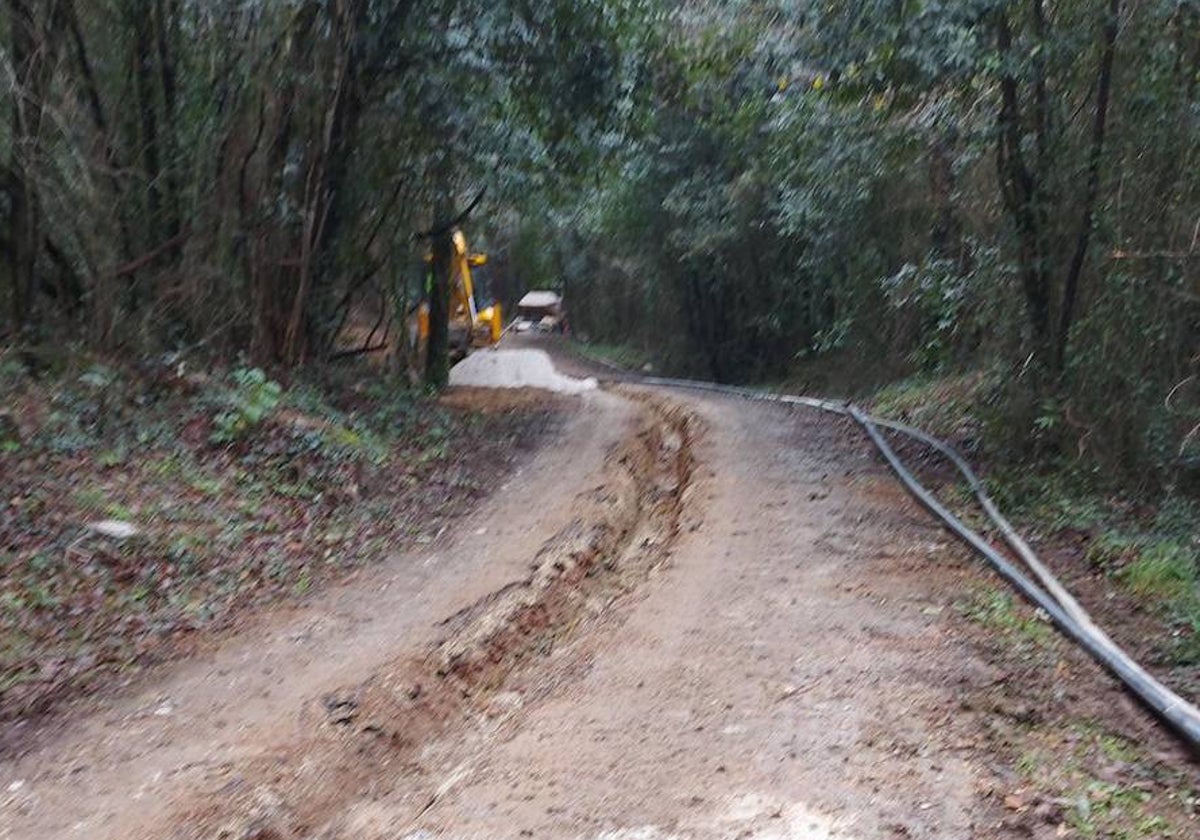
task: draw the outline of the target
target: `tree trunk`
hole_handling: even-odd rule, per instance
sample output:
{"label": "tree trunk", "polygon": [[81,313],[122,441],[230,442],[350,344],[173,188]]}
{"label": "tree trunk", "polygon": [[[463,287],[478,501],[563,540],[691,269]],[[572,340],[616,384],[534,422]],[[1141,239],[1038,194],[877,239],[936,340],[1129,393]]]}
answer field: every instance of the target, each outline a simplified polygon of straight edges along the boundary
{"label": "tree trunk", "polygon": [[[154,54],[154,41],[151,29],[152,22],[147,14],[150,10],[146,3],[136,3],[131,10],[133,14],[133,76],[137,114],[137,143],[144,186],[143,209],[145,213],[145,239],[139,244],[141,250],[147,250],[163,240],[160,193],[161,164],[158,117],[155,93],[154,69],[151,62]],[[136,307],[136,299],[130,302]]]}
{"label": "tree trunk", "polygon": [[[998,115],[997,172],[1004,204],[1016,231],[1018,242],[1018,263],[1036,366],[1040,369],[1051,365],[1054,344],[1052,333],[1053,326],[1051,297],[1045,259],[1043,218],[1045,213],[1038,184],[1042,174],[1031,171],[1025,159],[1022,143],[1023,134],[1018,82],[1010,70],[1006,70],[1000,77],[1001,100]],[[1002,57],[1011,56],[1013,49],[1011,28],[1005,11],[1000,11],[996,20],[997,45]],[[1039,140],[1037,146],[1042,147],[1045,141]]]}
{"label": "tree trunk", "polygon": [[1054,361],[1055,372],[1060,375],[1065,367],[1070,333],[1076,308],[1079,281],[1086,257],[1095,218],[1095,209],[1099,191],[1102,161],[1105,141],[1121,6],[1120,0],[1110,0],[1107,17],[1102,30],[1102,48],[1097,84],[1097,96],[1087,170],[1087,179],[1079,229],[1075,247],[1065,281]]}
{"label": "tree trunk", "polygon": [[426,363],[425,380],[427,385],[434,388],[443,388],[448,384],[449,368],[449,318],[453,248],[453,234],[451,220],[454,216],[452,200],[445,198],[441,202],[434,227],[432,242],[432,287],[430,293],[430,324]]}
{"label": "tree trunk", "polygon": [[12,62],[16,78],[12,94],[12,150],[8,176],[10,200],[9,262],[11,290],[11,314],[14,328],[19,331],[28,327],[32,318],[41,232],[41,212],[32,173],[27,164],[39,142],[45,84],[44,69],[48,59],[33,6],[23,0],[8,0]]}
{"label": "tree trunk", "polygon": [[[159,188],[164,216],[163,223],[164,239],[174,239],[182,230],[179,174],[178,89],[175,55],[179,37],[179,12],[177,0],[154,0],[154,41],[162,108],[162,118],[159,131],[162,158],[160,164],[162,171]],[[178,260],[179,250],[174,248],[170,253],[173,262]]]}
{"label": "tree trunk", "polygon": [[961,265],[966,250],[963,240],[962,226],[959,221],[954,202],[954,195],[956,187],[953,165],[953,138],[944,131],[932,141],[929,151],[930,196],[935,215],[931,236],[931,250],[940,259],[954,259]]}
{"label": "tree trunk", "polygon": [[118,258],[124,262],[133,258],[132,238],[123,199],[124,188],[117,173],[123,169],[123,164],[118,157],[109,121],[100,92],[100,88],[84,37],[83,30],[73,0],[67,0],[63,5],[63,15],[71,41],[71,51],[75,64],[75,68],[91,120],[102,150],[101,154],[106,181],[110,190],[120,238]]}

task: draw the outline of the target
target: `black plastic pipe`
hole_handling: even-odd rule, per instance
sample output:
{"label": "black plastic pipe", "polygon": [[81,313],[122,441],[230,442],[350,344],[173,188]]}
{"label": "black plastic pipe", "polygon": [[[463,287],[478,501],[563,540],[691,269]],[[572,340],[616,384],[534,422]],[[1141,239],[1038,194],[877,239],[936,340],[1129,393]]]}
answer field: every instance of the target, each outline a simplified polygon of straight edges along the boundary
{"label": "black plastic pipe", "polygon": [[863,428],[905,486],[918,501],[942,521],[947,528],[988,561],[995,571],[1029,601],[1046,613],[1058,628],[1125,684],[1135,695],[1183,738],[1195,752],[1200,752],[1200,711],[1151,676],[1105,637],[1100,639],[1066,612],[1061,605],[934,498],[905,467],[870,417],[851,405],[848,412]]}
{"label": "black plastic pipe", "polygon": [[[991,500],[981,482],[963,458],[949,444],[910,426],[872,417],[850,403],[771,393],[701,381],[641,376],[623,370],[621,380],[640,384],[713,393],[756,401],[799,405],[850,417],[858,423],[908,491],[952,533],[988,562],[997,574],[1033,605],[1044,612],[1055,626],[1118,679],[1161,720],[1173,729],[1195,754],[1200,754],[1200,710],[1157,680],[1110,639],[1040,561]],[[985,539],[948,510],[915,478],[880,432],[882,426],[931,446],[949,459],[968,482],[984,510],[1016,553],[1048,587],[1039,586]]]}

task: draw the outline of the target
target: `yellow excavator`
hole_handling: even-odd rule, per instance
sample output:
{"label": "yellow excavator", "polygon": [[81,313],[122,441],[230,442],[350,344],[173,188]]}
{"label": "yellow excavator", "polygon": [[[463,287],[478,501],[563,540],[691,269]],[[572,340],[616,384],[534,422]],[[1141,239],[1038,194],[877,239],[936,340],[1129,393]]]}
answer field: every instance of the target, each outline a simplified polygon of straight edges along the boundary
{"label": "yellow excavator", "polygon": [[[487,265],[487,255],[470,252],[465,235],[461,229],[455,229],[452,236],[453,246],[450,283],[449,332],[450,357],[452,361],[462,360],[473,348],[492,346],[499,342],[503,332],[502,310],[499,303],[494,303],[480,310],[478,306],[472,269]],[[419,357],[423,358],[428,346],[430,327],[430,304],[426,299],[417,307],[415,336],[418,346]],[[427,255],[426,262],[432,261]]]}

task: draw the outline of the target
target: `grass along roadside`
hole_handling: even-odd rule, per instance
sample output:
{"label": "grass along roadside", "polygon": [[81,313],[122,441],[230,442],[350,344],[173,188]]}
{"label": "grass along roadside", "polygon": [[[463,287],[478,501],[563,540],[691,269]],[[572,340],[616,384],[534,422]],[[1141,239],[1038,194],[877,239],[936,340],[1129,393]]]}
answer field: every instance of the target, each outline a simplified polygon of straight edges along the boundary
{"label": "grass along roadside", "polygon": [[[393,385],[367,369],[314,374],[283,384],[252,368],[181,376],[177,369],[139,369],[80,361],[36,380],[10,359],[0,359],[0,389],[10,423],[0,456],[0,721],[43,711],[78,691],[122,681],[148,664],[181,651],[205,632],[230,626],[256,606],[305,593],[414,543],[429,541],[497,484],[496,469],[505,470],[553,423],[553,411],[538,403],[484,413],[445,404]],[[120,520],[137,528],[134,536],[116,540],[89,527],[98,520]]]}
{"label": "grass along roadside", "polygon": [[[1027,837],[1188,838],[1200,831],[1200,799],[1194,759],[1083,654],[1054,631],[1045,618],[980,569],[973,588],[959,602],[957,613],[962,629],[1000,676],[963,696],[963,709],[974,722],[963,729],[969,739],[985,733],[981,748],[992,772],[997,836]],[[878,391],[867,403],[875,414],[915,424],[951,442],[976,464],[993,498],[1054,572],[1120,645],[1186,698],[1200,696],[1200,578],[1197,533],[1200,513],[1193,500],[1167,494],[1148,501],[1134,492],[1103,483],[1068,459],[1006,465],[1002,457],[986,448],[992,385],[984,375],[907,381]],[[900,449],[928,485],[973,527],[986,533],[990,527],[955,473],[922,449],[904,442]]]}
{"label": "grass along roadside", "polygon": [[645,353],[628,344],[608,344],[576,340],[571,343],[572,350],[585,358],[604,364],[612,365],[618,368],[635,373],[652,373],[654,368],[650,359]]}
{"label": "grass along roadside", "polygon": [[964,690],[956,722],[964,743],[976,748],[989,775],[982,784],[992,803],[992,836],[1048,838],[1121,838],[1127,840],[1194,837],[1200,824],[1200,798],[1194,766],[1178,744],[1113,684],[1085,655],[1057,634],[1042,615],[977,573],[975,587],[957,604],[958,632],[976,646],[996,677]]}

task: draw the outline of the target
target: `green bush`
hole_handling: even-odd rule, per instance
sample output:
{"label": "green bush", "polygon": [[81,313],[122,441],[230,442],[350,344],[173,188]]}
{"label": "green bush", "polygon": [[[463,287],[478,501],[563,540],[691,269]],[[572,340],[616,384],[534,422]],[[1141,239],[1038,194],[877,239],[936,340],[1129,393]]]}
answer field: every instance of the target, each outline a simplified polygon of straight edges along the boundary
{"label": "green bush", "polygon": [[214,427],[211,437],[214,443],[227,444],[240,438],[269,417],[278,407],[283,395],[283,390],[280,384],[269,379],[260,368],[243,368],[234,371],[232,375],[235,385],[226,395],[227,407],[214,417]]}

